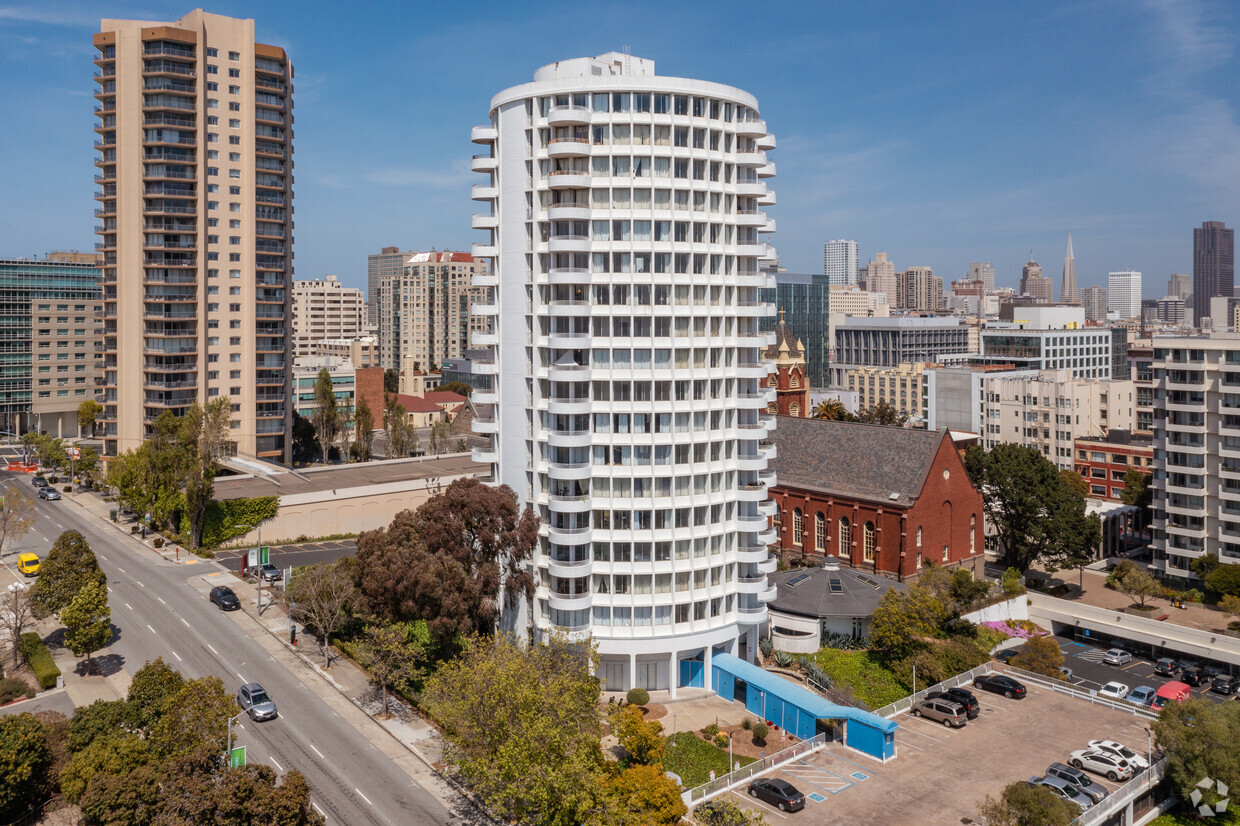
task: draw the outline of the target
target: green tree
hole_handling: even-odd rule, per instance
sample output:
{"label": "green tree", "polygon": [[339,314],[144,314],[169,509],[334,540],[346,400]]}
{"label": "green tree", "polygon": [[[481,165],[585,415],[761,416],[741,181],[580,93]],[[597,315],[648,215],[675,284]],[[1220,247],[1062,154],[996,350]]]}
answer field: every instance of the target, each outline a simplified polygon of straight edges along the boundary
{"label": "green tree", "polygon": [[227,720],[240,712],[235,700],[218,677],[208,676],[203,678],[188,680],[176,694],[171,695],[165,700],[162,713],[149,734],[153,750],[162,757],[174,758],[192,754],[204,748],[215,754],[223,754],[227,745]]}
{"label": "green tree", "polygon": [[[1207,578],[1212,571],[1219,567],[1220,563],[1216,554],[1207,553],[1190,561],[1190,570],[1203,580]],[[1125,560],[1119,564],[1122,565],[1129,561]]]}
{"label": "green tree", "polygon": [[871,641],[874,646],[890,654],[906,653],[928,638],[936,637],[949,615],[949,608],[928,584],[919,581],[914,583],[905,594],[891,588],[883,595],[871,621]]}
{"label": "green tree", "polygon": [[1226,564],[1218,564],[1205,578],[1205,584],[1208,589],[1220,595],[1227,595],[1240,596],[1240,565]]}
{"label": "green tree", "polygon": [[311,414],[311,421],[314,427],[321,454],[322,461],[326,462],[328,458],[328,451],[335,439],[339,430],[340,420],[340,408],[334,389],[331,374],[325,366],[318,372],[314,387],[314,408]]}
{"label": "green tree", "polygon": [[77,477],[81,479],[86,483],[93,484],[99,469],[99,454],[89,446],[81,446],[80,451],[80,458],[73,463],[73,469]]}
{"label": "green tree", "polygon": [[37,510],[34,501],[20,488],[10,485],[0,497],[0,555],[9,543],[17,540],[26,535],[33,527]]}
{"label": "green tree", "polygon": [[1101,529],[1099,519],[1085,515],[1085,502],[1068,487],[1055,466],[1036,449],[1005,443],[986,451],[979,447],[970,448],[966,453],[965,465],[971,479],[982,493],[985,510],[997,532],[1002,550],[1001,562],[1024,573],[1036,561],[1054,569],[1065,567],[1090,554],[1100,541]]}
{"label": "green tree", "polygon": [[134,674],[127,696],[127,710],[133,725],[143,730],[152,728],[162,715],[167,700],[178,693],[185,686],[185,679],[181,674],[163,661],[161,657],[153,661],[149,661]]}
{"label": "green tree", "polygon": [[100,773],[125,776],[149,762],[151,758],[148,741],[142,739],[136,735],[117,730],[111,730],[95,738],[85,748],[74,752],[60,778],[61,791],[71,803],[78,803],[86,791],[92,779]]}
{"label": "green tree", "polygon": [[587,822],[591,826],[668,826],[679,823],[688,810],[681,799],[679,786],[666,776],[659,765],[634,765],[612,773],[604,780],[599,805]]}
{"label": "green tree", "polygon": [[1148,599],[1163,595],[1164,588],[1158,580],[1146,571],[1134,565],[1119,577],[1116,587],[1120,592],[1132,597],[1138,606],[1144,608]]}
{"label": "green tree", "polygon": [[67,530],[59,536],[46,557],[42,560],[32,592],[36,610],[40,616],[46,616],[66,608],[87,583],[96,582],[106,587],[106,576],[99,566],[96,557],[82,534],[74,530]]}
{"label": "green tree", "polygon": [[15,715],[0,716],[0,817],[19,815],[21,810],[38,802],[36,795],[40,792],[53,756],[44,727],[36,717],[28,712]]}
{"label": "green tree", "polygon": [[825,399],[813,407],[811,418],[839,421],[856,421],[856,417],[849,413],[843,404],[839,399]]}
{"label": "green tree", "polygon": [[218,461],[224,457],[228,440],[231,417],[231,400],[227,397],[217,397],[203,405],[193,404],[181,421],[182,430],[179,441],[183,454],[181,483],[184,490],[185,507],[190,520],[192,548],[200,547],[205,516],[214,494],[214,481],[219,469]]}
{"label": "green tree", "polygon": [[435,390],[445,392],[452,392],[467,398],[471,396],[473,389],[471,385],[458,381],[453,381],[439,385]]}
{"label": "green tree", "polygon": [[321,653],[325,660],[324,667],[330,667],[331,659],[330,638],[344,620],[356,597],[356,590],[348,567],[350,563],[347,558],[331,563],[321,563],[296,569],[290,580],[286,597],[296,606],[292,613],[294,618],[314,630]]}
{"label": "green tree", "polygon": [[305,463],[312,461],[315,455],[316,447],[316,434],[313,424],[306,418],[294,411],[292,431],[293,442],[292,447],[293,461]]}
{"label": "green tree", "polygon": [[1064,661],[1064,655],[1057,641],[1052,636],[1037,636],[1029,639],[1021,647],[1018,654],[1010,660],[1013,666],[1035,673],[1058,679],[1063,675],[1060,669]]}
{"label": "green tree", "polygon": [[979,808],[979,819],[989,826],[1067,826],[1079,816],[1080,809],[1044,786],[1033,786],[1025,781],[1016,781],[1006,786],[997,801],[988,795]]}
{"label": "green tree", "polygon": [[357,402],[354,414],[354,422],[355,444],[360,461],[370,461],[371,457],[375,425],[375,419],[365,396],[359,396]]}
{"label": "green tree", "polygon": [[1135,468],[1129,468],[1124,477],[1125,486],[1121,494],[1121,501],[1127,505],[1134,506],[1138,508],[1136,529],[1143,530],[1149,523],[1150,509],[1153,497],[1153,490],[1150,486],[1152,474],[1142,472]]}
{"label": "green tree", "polygon": [[471,478],[459,479],[415,510],[399,512],[388,528],[360,534],[354,576],[367,608],[379,617],[397,621],[426,619],[437,644],[450,650],[458,636],[473,632],[494,633],[504,599],[510,607],[532,594],[533,581],[527,565],[538,536],[538,519],[528,507],[522,511],[510,487],[491,487]]}
{"label": "green tree", "polygon": [[1088,497],[1089,493],[1089,486],[1087,482],[1081,474],[1071,469],[1061,469],[1060,475],[1064,482],[1072,491],[1083,499]]}
{"label": "green tree", "polygon": [[450,424],[446,421],[437,421],[432,424],[430,429],[428,449],[431,455],[440,455],[446,450],[450,439]]}
{"label": "green tree", "polygon": [[1157,745],[1167,754],[1166,773],[1180,798],[1186,801],[1195,789],[1202,792],[1204,805],[1213,806],[1218,800],[1216,789],[1196,786],[1204,778],[1215,779],[1234,789],[1240,780],[1240,705],[1233,703],[1216,703],[1202,699],[1191,699],[1184,703],[1171,703],[1165,706],[1158,720],[1151,724]]}
{"label": "green tree", "polygon": [[386,442],[386,458],[405,458],[418,449],[418,440],[415,429],[409,421],[406,410],[394,394],[388,396],[385,404],[384,415],[384,427]]}
{"label": "green tree", "polygon": [[362,664],[374,682],[379,685],[382,693],[382,714],[386,717],[388,713],[388,694],[390,689],[399,690],[420,679],[424,673],[419,664],[425,653],[415,640],[411,639],[408,628],[402,624],[368,625],[360,650]]}
{"label": "green tree", "polygon": [[66,628],[64,637],[66,646],[77,656],[85,655],[87,671],[92,667],[91,654],[108,644],[112,638],[112,634],[106,585],[97,579],[88,581],[66,607],[61,612],[61,620]]}
{"label": "green tree", "polygon": [[351,437],[354,423],[354,411],[347,399],[342,401],[338,404],[337,427],[338,450],[342,461],[347,461],[349,448],[352,443]]}
{"label": "green tree", "polygon": [[616,710],[609,718],[610,730],[633,763],[649,765],[662,763],[665,746],[662,724],[657,721],[646,721],[642,709],[635,705],[627,705]]}
{"label": "green tree", "polygon": [[597,661],[593,650],[555,638],[547,645],[523,646],[509,636],[470,637],[462,655],[442,666],[426,683],[422,701],[444,728],[445,757],[486,804],[505,820],[560,826],[578,825],[594,807],[598,792],[596,780],[602,765],[598,703],[601,685],[593,673]]}
{"label": "green tree", "polygon": [[399,374],[397,370],[393,368],[388,368],[384,370],[383,384],[385,393],[391,394],[395,394],[399,392]]}
{"label": "green tree", "polygon": [[[1224,595],[1218,603],[1218,607],[1227,615],[1240,619],[1240,597],[1229,595]],[[1238,624],[1234,621],[1228,625],[1230,628]]]}
{"label": "green tree", "polygon": [[975,580],[970,570],[965,568],[956,568],[951,573],[951,580],[948,595],[957,613],[966,613],[977,607],[988,595],[991,589],[991,584],[984,580]]}
{"label": "green tree", "polygon": [[108,736],[115,731],[125,733],[136,727],[127,703],[122,700],[107,701],[97,700],[89,705],[77,708],[70,723],[68,739],[68,748],[70,752],[76,753],[85,749],[97,739]]}
{"label": "green tree", "polygon": [[89,429],[89,437],[95,437],[97,419],[103,412],[103,407],[94,400],[86,400],[81,403],[78,408],[78,415],[79,433],[83,430]]}
{"label": "green tree", "polygon": [[176,527],[179,511],[185,507],[185,499],[181,492],[181,485],[187,471],[186,464],[194,458],[187,452],[183,441],[184,431],[181,419],[169,410],[165,410],[153,422],[150,435],[138,448],[125,451],[109,463],[107,481],[117,492],[118,501],[127,509],[140,516],[149,513],[157,525]]}
{"label": "green tree", "polygon": [[906,422],[908,418],[907,414],[897,409],[884,399],[868,409],[859,410],[856,420],[863,423],[875,424],[883,426],[902,427]]}

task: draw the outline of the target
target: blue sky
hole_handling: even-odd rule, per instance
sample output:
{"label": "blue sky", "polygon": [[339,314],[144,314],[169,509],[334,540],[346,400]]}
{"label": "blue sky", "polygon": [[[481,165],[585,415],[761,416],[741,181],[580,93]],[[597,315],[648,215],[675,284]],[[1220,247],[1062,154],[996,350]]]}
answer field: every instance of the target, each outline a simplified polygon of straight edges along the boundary
{"label": "blue sky", "polygon": [[[1191,272],[1191,229],[1205,219],[1240,223],[1240,73],[1235,52],[1240,8],[1224,0],[1083,0],[1079,2],[579,2],[525,3],[219,2],[208,11],[256,19],[258,39],[286,47],[295,66],[296,270],[301,279],[336,273],[347,283],[362,285],[367,255],[385,245],[466,249],[483,234],[469,229],[469,217],[483,206],[470,200],[470,126],[485,123],[491,95],[530,78],[536,67],[556,60],[622,49],[655,60],[659,73],[735,84],[753,93],[778,140],[774,242],[790,271],[821,272],[824,239],[857,239],[863,262],[885,250],[898,268],[929,264],[947,282],[962,275],[971,260],[991,260],[1000,285],[1014,285],[1030,252],[1058,282],[1067,230],[1072,230],[1080,284],[1104,283],[1108,270],[1141,269],[1146,297],[1161,297],[1172,271]],[[89,249],[93,243],[92,35],[101,16],[173,21],[193,6],[162,2],[31,2],[25,5],[0,2],[0,97],[6,104],[0,156],[0,257],[38,255],[55,248]]]}

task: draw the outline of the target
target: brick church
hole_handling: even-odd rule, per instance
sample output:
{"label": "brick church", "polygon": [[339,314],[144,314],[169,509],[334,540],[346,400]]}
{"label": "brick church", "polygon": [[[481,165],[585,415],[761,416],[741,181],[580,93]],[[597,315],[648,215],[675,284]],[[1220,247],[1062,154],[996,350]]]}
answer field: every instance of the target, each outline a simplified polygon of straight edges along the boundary
{"label": "brick church", "polygon": [[775,363],[776,371],[768,377],[768,387],[776,389],[776,400],[768,404],[767,412],[796,417],[806,417],[810,416],[809,403],[809,389],[805,371],[806,367],[805,350],[801,340],[792,333],[783,318],[784,313],[781,309],[779,322],[775,330],[776,340],[763,354],[764,359]]}

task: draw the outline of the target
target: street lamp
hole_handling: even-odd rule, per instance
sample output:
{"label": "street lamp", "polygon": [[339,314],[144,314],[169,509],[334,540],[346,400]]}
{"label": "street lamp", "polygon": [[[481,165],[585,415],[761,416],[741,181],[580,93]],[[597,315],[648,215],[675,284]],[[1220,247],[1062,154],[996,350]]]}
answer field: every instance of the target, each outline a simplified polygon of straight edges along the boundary
{"label": "street lamp", "polygon": [[[262,602],[262,585],[263,581],[261,563],[258,578],[258,603],[257,610],[260,617],[263,609]],[[261,540],[261,527],[247,524],[238,524],[233,527],[240,528],[244,528],[257,531],[257,541],[260,556],[262,547]]]}

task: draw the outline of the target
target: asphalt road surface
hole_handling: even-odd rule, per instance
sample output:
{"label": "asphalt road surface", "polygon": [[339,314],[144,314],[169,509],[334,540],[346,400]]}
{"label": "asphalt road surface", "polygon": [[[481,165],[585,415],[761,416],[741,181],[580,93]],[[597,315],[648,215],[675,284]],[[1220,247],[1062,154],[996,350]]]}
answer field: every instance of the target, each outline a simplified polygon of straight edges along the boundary
{"label": "asphalt road surface", "polygon": [[[113,528],[98,521],[72,502],[37,501],[38,516],[33,530],[4,553],[3,562],[13,567],[18,553],[31,549],[43,557],[61,531],[75,528],[87,538],[107,576],[115,637],[100,663],[104,670],[122,668],[131,674],[159,655],[189,678],[217,675],[232,692],[248,681],[262,683],[279,707],[278,718],[258,724],[246,718],[233,730],[237,745],[246,745],[250,762],[265,762],[281,773],[294,768],[304,773],[312,789],[312,801],[331,824],[438,824],[468,821],[472,816],[466,808],[452,813],[335,712],[257,642],[207,600],[201,580],[209,574],[228,576],[213,562],[179,566],[137,546]],[[21,484],[30,492],[29,476],[0,471],[0,487]]]}
{"label": "asphalt road surface", "polygon": [[[271,546],[270,562],[282,571],[290,567],[298,567],[333,561],[342,557],[355,555],[357,547],[354,539],[337,540],[293,545]],[[247,550],[221,550],[215,552],[218,563],[232,571],[240,571]]]}

